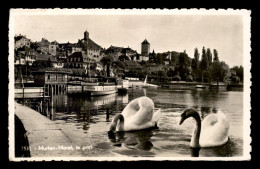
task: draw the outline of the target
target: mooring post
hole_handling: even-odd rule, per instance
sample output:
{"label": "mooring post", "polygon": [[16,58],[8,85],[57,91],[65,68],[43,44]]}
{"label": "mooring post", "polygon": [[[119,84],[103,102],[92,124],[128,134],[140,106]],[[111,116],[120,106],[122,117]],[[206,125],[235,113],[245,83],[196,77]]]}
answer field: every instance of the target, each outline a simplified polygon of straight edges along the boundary
{"label": "mooring post", "polygon": [[51,114],[49,115],[53,116],[53,87],[51,87],[51,99],[50,97],[51,101]]}
{"label": "mooring post", "polygon": [[23,88],[23,106],[25,104],[24,91],[24,85]]}
{"label": "mooring post", "polygon": [[106,121],[109,122],[109,108],[107,108],[106,111]]}
{"label": "mooring post", "polygon": [[45,115],[46,117],[47,113],[45,107],[45,84],[43,87],[43,105],[42,103],[43,107],[43,115]]}

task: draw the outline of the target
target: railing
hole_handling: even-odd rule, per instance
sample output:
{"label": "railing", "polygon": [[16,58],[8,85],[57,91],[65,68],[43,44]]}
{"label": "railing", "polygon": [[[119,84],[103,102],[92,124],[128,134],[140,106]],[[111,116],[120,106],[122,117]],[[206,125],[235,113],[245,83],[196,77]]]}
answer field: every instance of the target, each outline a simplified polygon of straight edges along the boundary
{"label": "railing", "polygon": [[47,83],[51,83],[49,82],[53,83],[62,82],[63,83],[67,83],[67,80],[63,78],[56,78],[58,79],[54,78],[49,78],[51,79],[47,79],[46,82]]}
{"label": "railing", "polygon": [[44,87],[25,87],[23,88],[16,88],[15,91],[15,98],[35,98],[44,97],[49,97],[47,96],[46,96],[46,92]]}
{"label": "railing", "polygon": [[[53,113],[51,109],[52,106],[53,108],[53,103],[52,99],[48,94],[47,87],[26,87],[22,88],[16,88],[15,91],[15,98],[18,102],[21,101],[23,105],[26,105],[30,107],[35,104],[39,106],[32,106],[37,109],[35,110],[37,111],[46,116],[47,116],[47,114]],[[26,102],[25,100],[26,98]]]}

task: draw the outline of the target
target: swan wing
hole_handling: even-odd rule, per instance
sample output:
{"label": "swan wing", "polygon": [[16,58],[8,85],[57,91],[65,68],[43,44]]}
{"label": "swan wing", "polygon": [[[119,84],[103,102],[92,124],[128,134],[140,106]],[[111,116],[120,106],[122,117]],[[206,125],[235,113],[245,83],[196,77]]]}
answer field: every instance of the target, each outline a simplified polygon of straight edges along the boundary
{"label": "swan wing", "polygon": [[227,142],[228,138],[229,123],[226,117],[222,112],[218,112],[217,114],[211,114],[206,117],[203,121],[206,120],[205,122],[202,122],[202,125],[200,139],[200,146],[203,147],[211,147],[218,146],[222,145]]}
{"label": "swan wing", "polygon": [[218,122],[218,118],[216,114],[210,114],[206,116],[202,122],[202,128],[209,129],[212,127]]}
{"label": "swan wing", "polygon": [[138,101],[138,106],[140,107],[139,109],[132,118],[133,123],[137,125],[141,125],[152,121],[152,119],[154,112],[154,104],[152,100],[150,98],[146,97],[140,97]]}
{"label": "swan wing", "polygon": [[135,130],[139,130],[148,128],[153,126],[152,119],[153,119],[154,111],[154,104],[152,100],[150,98],[146,97],[141,97],[136,99],[135,99],[128,104],[125,108],[122,113],[123,114],[125,119],[124,123],[124,127],[125,131]]}
{"label": "swan wing", "polygon": [[138,104],[138,102],[139,98],[133,100],[129,103],[128,104],[128,105],[123,109],[122,114],[124,117],[126,121],[127,119],[133,116],[137,113],[140,108]]}

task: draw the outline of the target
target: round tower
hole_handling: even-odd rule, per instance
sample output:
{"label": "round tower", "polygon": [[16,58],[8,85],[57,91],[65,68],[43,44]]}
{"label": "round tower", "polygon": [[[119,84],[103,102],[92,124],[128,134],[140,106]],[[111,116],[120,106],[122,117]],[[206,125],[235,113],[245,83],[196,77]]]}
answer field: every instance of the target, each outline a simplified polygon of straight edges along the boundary
{"label": "round tower", "polygon": [[141,55],[148,56],[150,52],[150,43],[145,39],[141,44]]}

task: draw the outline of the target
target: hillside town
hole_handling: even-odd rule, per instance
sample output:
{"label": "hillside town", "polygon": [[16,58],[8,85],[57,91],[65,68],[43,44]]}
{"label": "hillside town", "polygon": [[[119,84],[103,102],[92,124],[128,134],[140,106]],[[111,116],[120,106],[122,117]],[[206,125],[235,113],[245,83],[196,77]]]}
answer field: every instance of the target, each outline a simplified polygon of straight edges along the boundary
{"label": "hillside town", "polygon": [[[214,49],[212,54],[209,48],[207,49],[203,47],[201,61],[199,59],[199,52],[197,48],[195,48],[194,57],[193,59],[188,56],[185,50],[183,52],[169,51],[161,53],[155,53],[154,48],[151,53],[150,44],[147,39],[140,43],[141,53],[138,52],[130,47],[121,47],[112,45],[107,49],[102,47],[90,38],[90,33],[86,30],[83,35],[83,39],[79,39],[77,43],[58,43],[56,40],[51,42],[44,38],[37,42],[32,41],[24,35],[15,35],[15,80],[20,82],[21,74],[26,82],[33,81],[33,72],[41,70],[66,71],[70,76],[79,77],[91,77],[102,76],[119,78],[123,79],[127,78],[135,78],[143,80],[148,75],[149,80],[155,83],[168,83],[172,81],[183,81],[187,82],[198,81],[210,82],[214,80],[237,83],[243,81],[243,67],[239,67],[237,66],[230,69],[224,62],[220,62],[218,56],[218,52]],[[216,79],[212,79],[210,75],[216,75],[214,65],[210,73],[210,64],[216,61],[216,62],[221,63],[217,66],[221,66],[225,73]]]}
{"label": "hillside town", "polygon": [[[44,38],[38,42],[34,42],[27,38],[26,35],[19,35],[15,36],[15,76],[17,80],[19,76],[20,69],[25,79],[32,79],[32,72],[39,69],[44,69],[51,68],[56,70],[61,69],[69,70],[71,74],[81,76],[105,76],[109,64],[110,73],[108,76],[114,77],[137,76],[144,79],[145,74],[165,70],[173,70],[176,63],[172,62],[179,54],[178,52],[167,52],[160,54],[156,54],[154,50],[150,52],[150,44],[146,38],[140,45],[141,49],[141,53],[139,53],[135,50],[129,47],[120,47],[111,45],[108,49],[103,48],[90,38],[89,32],[85,30],[83,39],[79,39],[77,43],[59,43],[55,41],[50,42]],[[160,63],[158,61],[157,57],[158,55],[162,56]]]}

